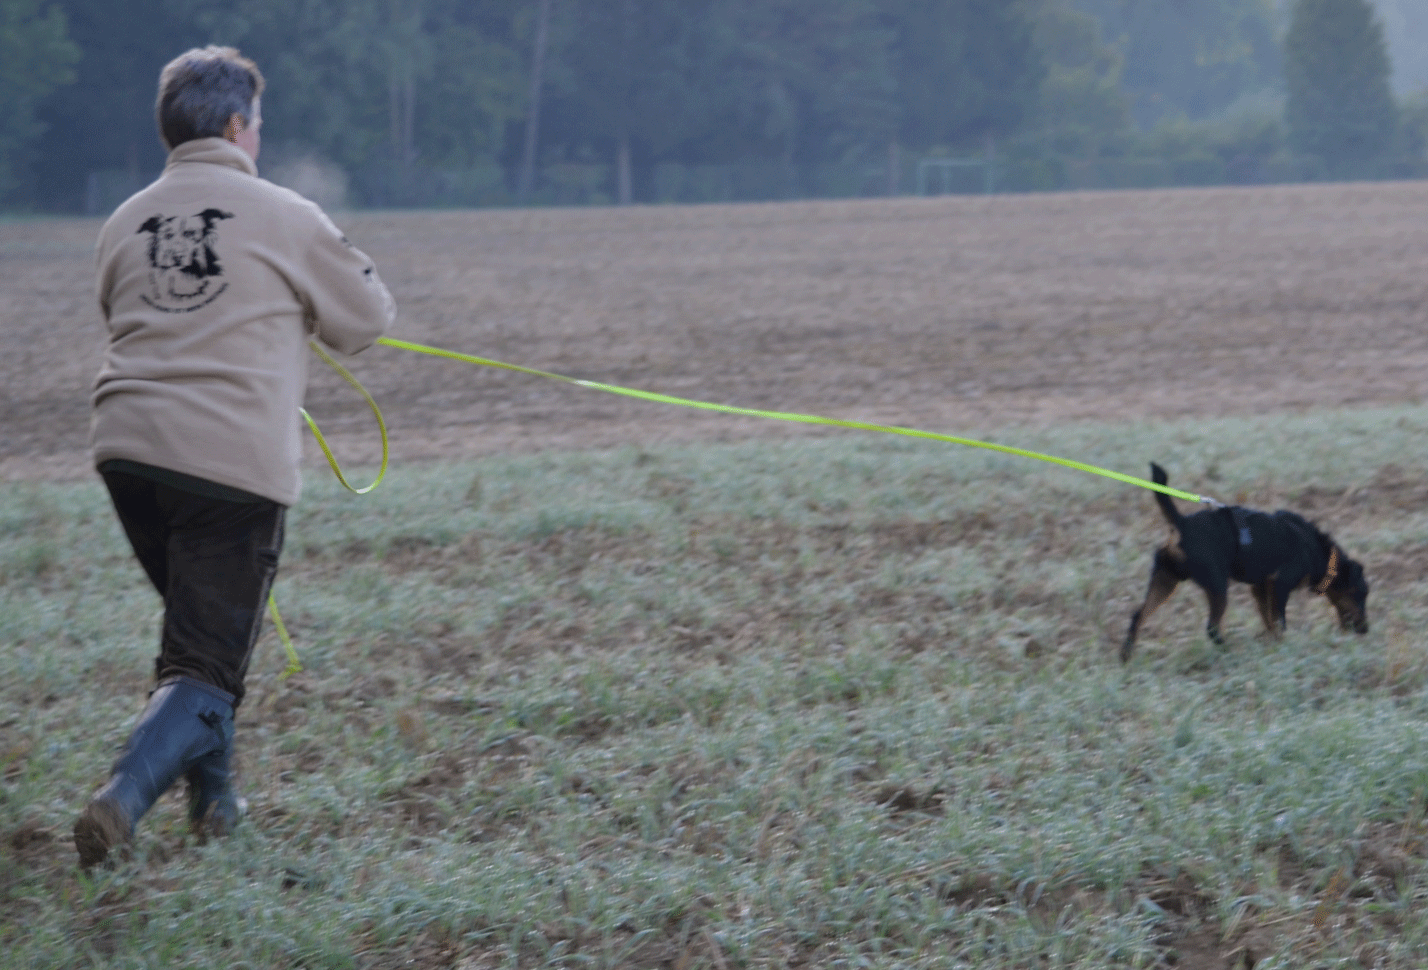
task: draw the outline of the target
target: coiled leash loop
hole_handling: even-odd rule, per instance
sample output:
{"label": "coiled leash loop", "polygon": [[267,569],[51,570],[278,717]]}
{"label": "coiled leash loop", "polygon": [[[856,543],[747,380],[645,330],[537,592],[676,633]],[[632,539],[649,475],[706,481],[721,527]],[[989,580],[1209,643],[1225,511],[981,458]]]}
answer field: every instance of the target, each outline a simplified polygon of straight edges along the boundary
{"label": "coiled leash loop", "polygon": [[362,488],[356,488],[348,482],[317,424],[304,407],[299,410],[322,450],[334,474],[342,485],[354,494],[363,495],[373,491],[384,477],[387,469],[389,456],[389,438],[383,415],[374,399],[361,383],[346,368],[325,352],[317,342],[311,341],[311,348],[350,385],[360,393],[369,406],[375,418],[381,439],[382,455],[379,470],[373,482]]}

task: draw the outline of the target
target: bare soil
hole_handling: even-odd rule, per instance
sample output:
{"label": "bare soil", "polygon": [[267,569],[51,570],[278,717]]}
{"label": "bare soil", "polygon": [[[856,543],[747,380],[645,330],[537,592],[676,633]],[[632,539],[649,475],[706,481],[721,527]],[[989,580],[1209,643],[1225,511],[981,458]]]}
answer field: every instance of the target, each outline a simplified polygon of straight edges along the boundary
{"label": "bare soil", "polygon": [[[720,206],[344,214],[337,218],[354,242],[375,258],[401,309],[395,336],[566,374],[717,402],[894,423],[956,433],[1014,433],[1013,427],[1071,420],[1236,415],[1419,401],[1428,355],[1428,182]],[[800,427],[631,401],[538,378],[441,361],[380,347],[356,357],[351,366],[385,408],[397,459],[461,458],[504,451],[816,434]],[[93,219],[0,222],[0,479],[66,478],[87,475],[87,397],[105,337],[92,295]],[[347,461],[374,460],[378,441],[361,399],[318,364],[308,404]]]}

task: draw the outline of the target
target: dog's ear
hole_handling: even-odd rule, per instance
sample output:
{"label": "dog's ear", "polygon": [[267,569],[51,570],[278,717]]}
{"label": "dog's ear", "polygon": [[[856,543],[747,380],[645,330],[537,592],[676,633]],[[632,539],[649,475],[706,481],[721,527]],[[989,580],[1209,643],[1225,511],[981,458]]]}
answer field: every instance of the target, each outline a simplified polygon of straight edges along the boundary
{"label": "dog's ear", "polygon": [[205,233],[211,231],[215,223],[220,220],[233,218],[233,214],[216,208],[208,208],[199,213],[199,217],[203,220]]}
{"label": "dog's ear", "polygon": [[1158,485],[1165,485],[1168,481],[1168,475],[1164,469],[1155,462],[1151,462],[1150,465],[1152,476],[1152,481]]}
{"label": "dog's ear", "polygon": [[143,223],[136,232],[136,234],[146,232],[157,233],[162,225],[163,216],[152,216]]}

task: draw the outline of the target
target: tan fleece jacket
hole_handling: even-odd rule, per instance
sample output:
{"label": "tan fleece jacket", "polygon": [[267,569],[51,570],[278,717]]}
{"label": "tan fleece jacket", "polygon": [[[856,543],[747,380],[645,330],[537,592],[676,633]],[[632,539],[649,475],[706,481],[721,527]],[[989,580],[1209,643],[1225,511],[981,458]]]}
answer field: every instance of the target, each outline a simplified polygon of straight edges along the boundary
{"label": "tan fleece jacket", "polygon": [[299,498],[300,417],[308,376],[310,334],[346,355],[370,346],[394,320],[395,306],[369,258],[352,246],[316,205],[258,177],[250,156],[226,140],[206,137],[175,147],[159,180],[122,204],[101,229],[97,247],[97,297],[109,330],[109,343],[93,394],[92,450],[96,465],[110,459],[126,459],[207,479],[291,505]]}

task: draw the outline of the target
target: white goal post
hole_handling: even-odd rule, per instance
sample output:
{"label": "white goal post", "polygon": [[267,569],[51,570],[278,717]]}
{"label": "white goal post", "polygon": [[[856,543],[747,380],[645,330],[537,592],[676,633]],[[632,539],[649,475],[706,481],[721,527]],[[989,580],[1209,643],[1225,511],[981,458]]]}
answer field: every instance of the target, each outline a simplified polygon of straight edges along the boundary
{"label": "white goal post", "polygon": [[949,194],[951,190],[951,177],[953,172],[960,169],[982,169],[983,177],[983,193],[994,194],[996,186],[996,162],[988,158],[953,158],[933,157],[920,160],[917,167],[917,194],[925,197],[928,193],[930,173],[934,170],[940,171],[941,181],[941,194]]}

